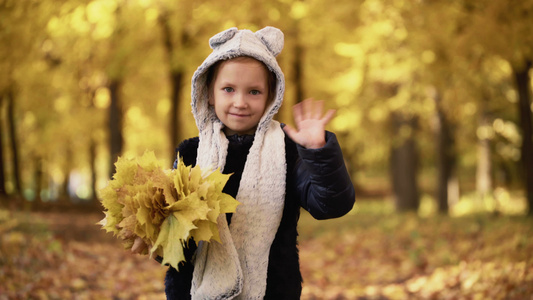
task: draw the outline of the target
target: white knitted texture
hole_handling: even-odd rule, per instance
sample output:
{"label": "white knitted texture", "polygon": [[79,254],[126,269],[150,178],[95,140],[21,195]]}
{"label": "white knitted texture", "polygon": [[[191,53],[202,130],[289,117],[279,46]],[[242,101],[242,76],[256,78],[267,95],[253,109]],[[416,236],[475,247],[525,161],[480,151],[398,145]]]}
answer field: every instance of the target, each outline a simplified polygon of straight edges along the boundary
{"label": "white knitted texture", "polygon": [[223,132],[224,125],[217,118],[213,108],[208,106],[205,74],[209,67],[218,61],[241,56],[249,56],[264,62],[272,72],[276,74],[277,82],[276,95],[259,122],[251,148],[246,161],[236,199],[241,202],[233,216],[229,228],[225,216],[221,215],[217,220],[222,243],[213,242],[200,244],[196,254],[191,292],[192,299],[261,299],[265,296],[269,251],[282,217],[285,197],[286,171],[284,133],[277,121],[272,120],[282,103],[284,91],[284,76],[274,57],[283,49],[283,34],[277,28],[267,27],[255,33],[245,30],[229,29],[214,36],[210,41],[213,51],[193,75],[192,84],[192,109],[199,132],[199,140],[197,164],[203,168],[222,169],[226,161],[228,141]]}
{"label": "white knitted texture", "polygon": [[232,218],[230,229],[234,245],[237,250],[244,277],[244,284],[242,293],[236,299],[263,299],[266,287],[266,279],[270,247],[280,224],[284,206],[286,169],[284,139],[284,134],[278,122],[272,121],[269,129],[266,133],[263,144],[255,143],[250,150],[242,177],[251,179],[242,180],[237,198],[244,205],[237,207],[237,212]]}

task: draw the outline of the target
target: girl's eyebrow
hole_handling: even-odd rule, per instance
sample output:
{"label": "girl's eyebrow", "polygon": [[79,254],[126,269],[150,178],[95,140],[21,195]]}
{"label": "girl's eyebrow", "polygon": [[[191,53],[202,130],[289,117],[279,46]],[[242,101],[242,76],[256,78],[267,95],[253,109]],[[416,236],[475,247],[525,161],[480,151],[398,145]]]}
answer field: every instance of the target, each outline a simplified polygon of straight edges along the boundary
{"label": "girl's eyebrow", "polygon": [[264,87],[258,86],[253,86],[249,88],[252,90],[264,91],[265,89]]}
{"label": "girl's eyebrow", "polygon": [[[252,89],[263,90],[267,88],[267,86],[266,85],[258,84],[254,84],[246,87]],[[230,81],[227,81],[223,80],[217,85],[224,86],[229,86],[233,87],[237,84],[235,84]]]}
{"label": "girl's eyebrow", "polygon": [[230,86],[235,85],[231,82],[227,81],[222,81],[218,84],[225,86],[229,86],[228,85]]}

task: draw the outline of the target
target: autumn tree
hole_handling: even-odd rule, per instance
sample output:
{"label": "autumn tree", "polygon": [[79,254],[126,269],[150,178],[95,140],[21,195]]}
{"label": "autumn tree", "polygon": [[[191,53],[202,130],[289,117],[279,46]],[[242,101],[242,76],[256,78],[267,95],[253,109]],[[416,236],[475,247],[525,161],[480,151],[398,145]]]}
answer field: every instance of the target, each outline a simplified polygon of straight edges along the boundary
{"label": "autumn tree", "polygon": [[435,138],[435,159],[437,170],[435,185],[435,195],[438,211],[447,215],[450,205],[458,201],[454,192],[450,190],[456,177],[457,160],[456,139],[455,129],[457,120],[452,117],[456,110],[449,103],[455,100],[455,106],[458,99],[450,99],[449,91],[453,89],[454,81],[454,39],[456,32],[456,16],[454,4],[437,1],[423,1],[419,3],[407,3],[399,9],[403,18],[408,34],[406,41],[413,57],[418,57],[419,64],[415,70],[417,85],[426,90],[422,95],[433,102],[433,117],[428,120],[433,119]]}
{"label": "autumn tree", "polygon": [[[277,118],[283,122],[292,122],[291,105],[309,96],[326,100],[327,108],[337,108],[337,116],[327,128],[337,133],[346,161],[359,191],[382,195],[391,191],[399,210],[416,210],[423,194],[433,196],[443,214],[459,199],[459,187],[466,193],[476,184],[480,195],[491,197],[493,188],[523,177],[515,169],[530,164],[530,105],[531,32],[527,17],[531,15],[531,0],[509,4],[504,1],[390,1],[378,0],[329,2],[325,0],[301,1],[184,1],[64,0],[58,3],[21,0],[0,3],[0,40],[7,46],[0,49],[0,67],[5,71],[0,77],[2,149],[6,191],[24,190],[28,196],[52,199],[72,193],[88,197],[108,180],[117,156],[136,156],[151,148],[166,161],[174,159],[174,148],[180,140],[197,134],[189,108],[190,77],[209,52],[208,39],[214,34],[230,27],[247,28],[255,31],[267,25],[278,27],[285,33],[285,48],[278,58],[286,79],[285,104]],[[529,189],[532,178],[523,181]]]}
{"label": "autumn tree", "polygon": [[15,111],[15,84],[11,83],[7,91],[4,96],[6,103],[6,109],[8,129],[9,135],[9,146],[12,158],[12,166],[14,189],[14,194],[20,194],[22,191],[22,182],[20,172],[19,147],[17,129],[17,123],[15,119],[16,114]]}
{"label": "autumn tree", "polygon": [[184,86],[188,82],[187,77],[188,57],[192,52],[193,41],[195,38],[197,28],[191,25],[193,21],[193,15],[194,3],[189,1],[179,1],[177,2],[162,2],[156,7],[157,17],[157,23],[160,30],[160,41],[166,53],[166,66],[170,88],[170,113],[168,123],[168,133],[170,145],[170,161],[175,160],[175,148],[184,136],[183,130],[181,130],[185,123],[180,121],[180,107],[184,94]]}
{"label": "autumn tree", "polygon": [[[22,51],[12,51],[18,46],[27,48],[27,42],[24,38],[20,40],[16,38],[27,25],[26,21],[22,13],[28,3],[20,2],[19,5],[4,3],[0,4],[0,40],[3,45],[11,45],[11,47],[5,47],[0,48],[0,65],[3,73],[0,79],[0,102],[6,110],[5,114],[0,115],[0,122],[7,124],[6,132],[2,131],[0,134],[8,137],[7,141],[11,155],[11,163],[13,172],[12,179],[13,177],[14,194],[21,193],[21,185],[19,161],[18,155],[19,151],[17,143],[16,128],[14,113],[16,83],[14,77],[14,70],[17,64],[23,61]],[[4,161],[4,156],[2,156],[2,173],[5,174]],[[0,147],[4,148],[4,139],[1,140]],[[5,187],[5,181],[1,184]]]}
{"label": "autumn tree", "polygon": [[392,191],[397,210],[402,211],[418,209],[420,198],[418,177],[420,158],[418,132],[424,107],[420,101],[424,99],[420,94],[420,90],[416,89],[413,81],[417,79],[417,71],[420,66],[407,42],[408,32],[401,13],[401,2],[389,5],[381,1],[371,1],[364,4],[360,14],[365,26],[359,29],[361,43],[366,55],[362,58],[367,60],[366,83],[365,91],[360,95],[373,100],[369,117],[381,122],[386,126],[379,128],[388,134],[388,140],[386,144],[389,149],[388,160]]}
{"label": "autumn tree", "polygon": [[[5,118],[0,118],[0,199],[5,199],[7,195],[7,193],[5,189],[5,167],[4,163],[3,142],[3,128],[4,126],[2,120]],[[0,113],[2,113],[3,109],[2,110],[3,104],[3,96],[0,95]]]}
{"label": "autumn tree", "polygon": [[[62,201],[66,201],[73,195],[84,198],[95,197],[94,189],[96,178],[95,173],[97,136],[101,130],[102,122],[102,116],[98,112],[97,101],[102,98],[102,89],[105,85],[105,78],[99,64],[100,58],[97,54],[102,54],[95,47],[99,41],[106,38],[113,32],[109,30],[109,6],[103,8],[101,2],[97,1],[88,4],[74,0],[64,2],[57,13],[48,20],[47,29],[48,36],[44,43],[43,52],[56,63],[50,66],[48,73],[52,82],[61,82],[61,85],[51,85],[55,89],[49,100],[55,104],[50,114],[59,114],[62,118],[55,118],[45,126],[47,135],[54,136],[55,140],[61,141],[61,155],[56,154],[52,149],[45,148],[47,152],[49,173],[55,169],[61,170],[54,178],[52,185],[61,184],[56,196]],[[93,189],[71,186],[70,177],[79,173],[72,174],[74,170],[84,169],[88,165],[90,182],[88,186]],[[77,181],[71,184],[79,185]]]}
{"label": "autumn tree", "polygon": [[523,185],[527,201],[530,207],[529,214],[533,215],[533,168],[533,135],[531,114],[531,85],[529,75],[533,59],[533,31],[530,20],[533,13],[533,1],[523,1],[510,3],[503,1],[484,1],[473,3],[468,2],[464,3],[464,9],[467,17],[471,22],[470,26],[465,26],[462,37],[463,47],[473,49],[470,51],[476,51],[477,46],[488,54],[502,57],[511,65],[512,75],[516,88],[518,115],[518,120],[522,135],[521,152],[521,164],[523,168]]}
{"label": "autumn tree", "polygon": [[529,205],[529,214],[533,216],[533,143],[532,139],[533,135],[531,112],[531,83],[529,73],[533,65],[533,58],[529,58],[520,65],[512,69],[518,92],[520,118],[519,118],[522,131],[521,161],[523,166],[524,178],[524,183],[527,201]]}
{"label": "autumn tree", "polygon": [[5,131],[9,133],[6,141],[9,146],[10,167],[13,176],[5,176],[11,178],[13,194],[22,194],[23,186],[23,170],[29,170],[23,167],[28,164],[29,160],[21,160],[21,157],[29,157],[21,155],[22,149],[21,145],[24,132],[21,126],[26,115],[24,109],[24,102],[25,93],[23,85],[28,76],[20,71],[35,65],[36,60],[47,59],[41,56],[41,45],[45,32],[45,25],[50,15],[53,11],[53,7],[43,3],[36,3],[32,1],[8,1],[0,4],[0,41],[5,47],[0,48],[0,67],[3,71],[0,80],[0,95],[7,111],[2,116],[7,118]]}

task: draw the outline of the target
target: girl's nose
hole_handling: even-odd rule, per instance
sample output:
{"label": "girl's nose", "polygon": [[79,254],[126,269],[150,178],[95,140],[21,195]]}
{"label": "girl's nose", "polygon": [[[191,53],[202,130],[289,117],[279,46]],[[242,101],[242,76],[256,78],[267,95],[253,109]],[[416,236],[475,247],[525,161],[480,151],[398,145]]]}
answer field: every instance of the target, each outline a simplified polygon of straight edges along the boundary
{"label": "girl's nose", "polygon": [[245,95],[244,95],[240,93],[236,95],[233,102],[233,106],[237,108],[245,108],[247,104],[246,103]]}

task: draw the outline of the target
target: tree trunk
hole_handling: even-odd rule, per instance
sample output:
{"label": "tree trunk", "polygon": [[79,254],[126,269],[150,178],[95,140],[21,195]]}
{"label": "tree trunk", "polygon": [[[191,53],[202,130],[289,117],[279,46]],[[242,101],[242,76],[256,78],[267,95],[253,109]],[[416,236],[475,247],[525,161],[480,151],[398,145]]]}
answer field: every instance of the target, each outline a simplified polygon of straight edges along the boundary
{"label": "tree trunk", "polygon": [[180,128],[179,119],[179,105],[181,101],[181,90],[182,82],[184,75],[183,71],[173,71],[170,75],[172,82],[171,103],[170,130],[170,134],[171,158],[170,162],[173,163],[176,158],[175,154],[175,150],[179,143],[181,139],[181,133],[179,129]]}
{"label": "tree trunk", "polygon": [[35,204],[38,206],[43,204],[43,200],[41,196],[42,191],[43,171],[43,163],[42,158],[38,157],[34,157],[34,176]]}
{"label": "tree trunk", "polygon": [[[173,59],[176,50],[172,38],[173,34],[168,21],[168,13],[162,12],[159,17],[158,22],[162,30],[163,42],[164,47],[166,50],[169,63],[169,77],[171,84],[171,105],[170,109],[171,113],[169,123],[171,163],[176,159],[175,154],[175,149],[181,139],[181,136],[179,120],[179,105],[181,101],[181,94],[182,82],[185,76],[184,71],[182,67],[175,67],[173,64]],[[190,41],[189,35],[184,30],[181,35],[181,41],[182,47],[187,46]]]}
{"label": "tree trunk", "polygon": [[[419,194],[417,182],[417,175],[418,155],[413,134],[416,128],[417,119],[413,118],[409,118],[399,113],[392,113],[392,131],[394,137],[399,137],[398,143],[393,143],[390,156],[391,176],[393,192],[397,211],[417,211],[419,206]],[[401,136],[406,129],[411,133],[407,136]]]}
{"label": "tree trunk", "polygon": [[3,102],[5,95],[1,94],[0,95],[0,200],[6,199],[7,195],[7,193],[5,189],[5,170],[4,159],[3,150],[4,130],[3,126],[4,122],[3,114],[1,113],[3,110]]}
{"label": "tree trunk", "polygon": [[12,157],[13,174],[14,188],[14,194],[20,195],[22,192],[22,187],[20,173],[20,169],[18,155],[18,147],[16,129],[15,115],[14,102],[14,93],[11,87],[7,92],[7,113],[9,128],[10,136],[9,134],[10,141],[10,145]]}
{"label": "tree trunk", "polygon": [[296,44],[294,48],[294,58],[293,65],[294,79],[293,77],[295,92],[295,104],[304,100],[303,77],[303,68],[302,64],[303,56],[303,51],[302,47],[296,38]]}
{"label": "tree trunk", "polygon": [[[91,135],[89,141],[89,161],[91,173],[90,185],[92,193],[92,199],[91,197],[92,202],[98,202],[98,194],[96,188],[97,176],[96,159],[97,143],[94,135]],[[94,88],[88,88],[87,91],[87,95],[90,100],[90,106],[91,110],[95,110],[95,96],[96,92]]]}
{"label": "tree trunk", "polygon": [[514,76],[518,92],[519,99],[520,127],[522,131],[521,161],[524,171],[524,188],[529,208],[529,215],[533,217],[533,143],[532,139],[533,135],[533,128],[531,114],[531,96],[529,70],[532,68],[532,61],[528,60],[522,69],[513,69]]}
{"label": "tree trunk", "polygon": [[69,203],[71,202],[70,179],[70,173],[72,169],[72,151],[70,147],[71,144],[69,140],[66,144],[65,155],[64,153],[65,161],[64,169],[63,171],[65,175],[63,182],[63,187],[61,195],[59,195],[59,202],[64,203]]}
{"label": "tree trunk", "polygon": [[109,177],[111,178],[115,171],[115,163],[122,152],[123,144],[122,128],[123,122],[122,123],[123,113],[122,108],[120,102],[120,93],[121,81],[114,78],[109,84],[108,89],[109,87],[111,101],[109,109],[109,121],[110,145],[110,172]]}
{"label": "tree trunk", "polygon": [[447,185],[448,201],[448,207],[452,207],[459,202],[460,196],[460,189],[459,180],[457,175],[454,171],[454,173],[452,173]]}
{"label": "tree trunk", "polygon": [[456,203],[459,199],[451,199],[451,196],[457,195],[457,193],[450,190],[458,187],[454,185],[452,180],[456,162],[454,147],[455,141],[452,132],[451,124],[442,108],[441,101],[441,96],[439,92],[435,90],[434,98],[436,105],[437,131],[437,160],[438,176],[436,196],[438,208],[438,213],[447,214],[449,209],[449,203]]}
{"label": "tree trunk", "polygon": [[97,201],[97,197],[96,182],[97,178],[96,177],[96,142],[95,142],[93,137],[91,137],[89,149],[91,172],[91,181],[92,201]]}
{"label": "tree trunk", "polygon": [[[478,136],[477,147],[477,158],[476,181],[476,188],[477,192],[480,197],[484,198],[491,195],[493,187],[492,174],[492,166],[490,141],[488,137],[484,136]],[[479,128],[485,128],[490,125],[488,117],[486,112],[483,107],[479,120]]]}

